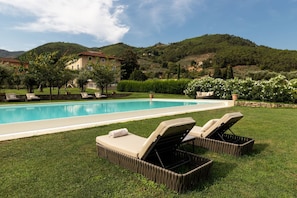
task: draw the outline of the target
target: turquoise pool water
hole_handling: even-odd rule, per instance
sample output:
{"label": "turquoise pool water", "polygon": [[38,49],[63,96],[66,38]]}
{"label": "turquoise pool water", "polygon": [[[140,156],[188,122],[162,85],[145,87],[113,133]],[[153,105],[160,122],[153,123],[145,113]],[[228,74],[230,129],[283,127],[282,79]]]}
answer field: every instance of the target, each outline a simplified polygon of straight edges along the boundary
{"label": "turquoise pool water", "polygon": [[107,114],[112,113],[133,111],[142,110],[147,110],[151,109],[172,107],[194,105],[201,104],[201,103],[190,101],[161,100],[137,99],[132,100],[119,100],[105,101],[71,102],[48,104],[32,104],[20,105],[0,106],[0,124],[23,122],[52,119],[65,118],[79,116],[84,116],[100,114]]}

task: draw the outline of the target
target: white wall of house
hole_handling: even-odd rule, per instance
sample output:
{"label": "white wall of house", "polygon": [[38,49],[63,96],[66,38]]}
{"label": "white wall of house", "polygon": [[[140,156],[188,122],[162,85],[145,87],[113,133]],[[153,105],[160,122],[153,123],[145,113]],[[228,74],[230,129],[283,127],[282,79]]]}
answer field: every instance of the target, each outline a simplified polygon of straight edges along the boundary
{"label": "white wall of house", "polygon": [[[79,58],[76,60],[69,62],[69,63],[66,67],[67,69],[74,70],[80,70],[84,68],[91,70],[93,69],[90,66],[89,68],[90,63],[95,63],[99,60],[102,65],[105,65],[113,67],[119,71],[121,70],[119,69],[117,69],[121,64],[120,60],[115,57],[111,57],[107,56],[101,52],[89,51],[85,52],[81,52],[78,56]],[[90,79],[88,85],[87,83],[87,88],[97,89],[96,84]]]}

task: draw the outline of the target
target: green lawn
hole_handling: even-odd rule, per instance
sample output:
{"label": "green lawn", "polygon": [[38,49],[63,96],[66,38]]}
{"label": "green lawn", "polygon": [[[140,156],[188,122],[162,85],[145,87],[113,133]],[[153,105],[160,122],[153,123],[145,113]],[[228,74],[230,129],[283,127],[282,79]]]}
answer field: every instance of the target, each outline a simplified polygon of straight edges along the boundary
{"label": "green lawn", "polygon": [[[0,168],[0,197],[178,197],[297,197],[297,135],[296,131],[297,125],[297,118],[296,109],[274,109],[242,107],[232,107],[232,108],[193,113],[110,125],[87,129],[10,141],[0,142],[0,155],[1,159]],[[195,189],[184,194],[178,195],[165,187],[148,180],[142,176],[112,164],[96,156],[95,137],[106,133],[111,130],[123,127],[127,127],[133,133],[146,137],[152,132],[161,121],[173,118],[191,116],[196,120],[198,125],[202,125],[210,119],[221,117],[226,112],[241,111],[245,116],[232,129],[238,135],[255,138],[255,144],[252,153],[239,158],[223,154],[219,154],[196,148],[195,153],[208,158],[213,159],[214,163],[208,179]]]}

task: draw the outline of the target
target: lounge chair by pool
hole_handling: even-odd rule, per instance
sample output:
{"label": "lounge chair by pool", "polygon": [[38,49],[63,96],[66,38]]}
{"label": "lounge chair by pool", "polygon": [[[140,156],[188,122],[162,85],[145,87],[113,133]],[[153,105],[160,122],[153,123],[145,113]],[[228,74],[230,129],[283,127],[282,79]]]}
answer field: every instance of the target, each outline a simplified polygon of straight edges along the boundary
{"label": "lounge chair by pool", "polygon": [[40,100],[40,97],[37,96],[33,93],[27,93],[26,95],[27,101]]}
{"label": "lounge chair by pool", "polygon": [[99,99],[107,98],[107,96],[102,94],[98,92],[95,92],[95,96],[98,100]]}
{"label": "lounge chair by pool", "polygon": [[5,94],[6,96],[6,101],[21,101],[21,98],[18,98],[15,93],[7,93]]}
{"label": "lounge chair by pool", "polygon": [[91,95],[90,95],[86,92],[81,92],[81,95],[82,99],[92,99],[95,97]]}
{"label": "lounge chair by pool", "polygon": [[192,118],[179,118],[161,122],[154,132],[147,138],[142,137],[129,132],[123,132],[124,129],[116,131],[122,135],[116,136],[109,134],[96,137],[96,143],[98,156],[103,157],[116,164],[140,174],[158,183],[164,184],[169,188],[178,192],[183,192],[196,186],[202,179],[208,175],[212,162],[211,160],[197,156],[198,155],[184,151],[178,149],[184,138],[196,123]]}
{"label": "lounge chair by pool", "polygon": [[[238,136],[234,134],[230,128],[244,116],[239,112],[232,113],[228,113],[223,116],[219,119],[212,119],[207,122],[204,126],[200,127],[201,126],[194,126],[192,130],[188,134],[195,137],[194,145],[209,149],[210,150],[215,152],[231,154],[231,155],[240,156],[247,153],[251,151],[254,143],[254,140],[250,138]],[[226,134],[225,131],[230,131],[232,134]]]}

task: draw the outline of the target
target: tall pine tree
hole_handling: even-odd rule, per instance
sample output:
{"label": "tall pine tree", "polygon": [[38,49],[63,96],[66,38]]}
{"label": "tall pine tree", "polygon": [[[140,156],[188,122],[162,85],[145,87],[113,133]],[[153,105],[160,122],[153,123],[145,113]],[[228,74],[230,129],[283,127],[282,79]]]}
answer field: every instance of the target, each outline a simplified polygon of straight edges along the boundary
{"label": "tall pine tree", "polygon": [[123,80],[128,80],[131,74],[134,70],[138,70],[139,68],[139,66],[137,60],[137,55],[131,50],[127,50],[124,54],[122,58],[123,58],[122,64],[121,67],[121,79]]}

